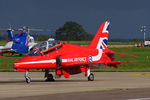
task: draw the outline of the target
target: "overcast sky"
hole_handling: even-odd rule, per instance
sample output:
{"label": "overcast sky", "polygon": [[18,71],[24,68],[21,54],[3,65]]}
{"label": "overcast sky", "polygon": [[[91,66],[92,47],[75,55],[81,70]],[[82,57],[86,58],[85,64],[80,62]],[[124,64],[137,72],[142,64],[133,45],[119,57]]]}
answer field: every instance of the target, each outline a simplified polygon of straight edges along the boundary
{"label": "overcast sky", "polygon": [[7,28],[9,23],[13,25],[15,27],[21,27],[25,25],[30,27],[33,28],[37,28],[50,29],[54,30],[59,27],[60,27],[67,21],[75,21],[82,25],[85,30],[86,31],[90,33],[95,34],[95,33],[102,22],[108,20],[111,22],[110,31],[110,38],[143,38],[143,34],[140,32],[140,28],[142,25],[146,25],[147,27],[146,37],[150,37],[150,0],[0,0],[0,28]]}

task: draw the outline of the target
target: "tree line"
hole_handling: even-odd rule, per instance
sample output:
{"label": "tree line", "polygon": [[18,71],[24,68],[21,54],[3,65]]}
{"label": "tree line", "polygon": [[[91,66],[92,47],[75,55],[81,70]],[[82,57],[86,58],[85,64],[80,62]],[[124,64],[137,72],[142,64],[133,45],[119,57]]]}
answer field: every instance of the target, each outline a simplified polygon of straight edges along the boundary
{"label": "tree line", "polygon": [[85,31],[81,25],[73,21],[67,21],[63,26],[58,28],[57,30],[56,28],[55,35],[56,40],[67,41],[82,41],[91,40],[93,37],[93,35],[88,33],[88,32]]}
{"label": "tree line", "polygon": [[[83,27],[81,27],[83,26],[79,24],[76,22],[72,21],[68,21],[66,22],[65,22],[63,26],[59,27],[55,30],[53,34],[43,34],[39,33],[35,34],[31,34],[35,39],[37,41],[45,41],[49,39],[50,38],[55,38],[56,40],[65,41],[91,41],[93,37],[96,34],[91,34],[85,31]],[[121,39],[123,38],[116,39],[112,38],[114,39],[109,38],[109,41],[114,42],[118,41],[123,42],[130,42],[128,41],[132,42],[135,41],[133,42],[138,41],[142,41],[142,39]],[[0,34],[0,40],[7,40],[8,36],[7,38],[7,34]]]}

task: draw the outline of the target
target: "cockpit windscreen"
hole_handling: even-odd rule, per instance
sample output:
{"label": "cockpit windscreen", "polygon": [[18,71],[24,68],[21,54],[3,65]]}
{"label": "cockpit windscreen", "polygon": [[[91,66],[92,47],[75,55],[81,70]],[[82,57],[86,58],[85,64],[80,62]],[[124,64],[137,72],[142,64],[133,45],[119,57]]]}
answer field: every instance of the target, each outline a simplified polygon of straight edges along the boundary
{"label": "cockpit windscreen", "polygon": [[[29,55],[32,56],[37,56],[41,54],[38,54],[37,50],[39,50],[39,52],[41,52],[48,49],[60,44],[60,42],[58,41],[45,41],[37,44],[33,47],[32,48],[30,51]],[[34,48],[35,48],[35,49],[34,50]]]}

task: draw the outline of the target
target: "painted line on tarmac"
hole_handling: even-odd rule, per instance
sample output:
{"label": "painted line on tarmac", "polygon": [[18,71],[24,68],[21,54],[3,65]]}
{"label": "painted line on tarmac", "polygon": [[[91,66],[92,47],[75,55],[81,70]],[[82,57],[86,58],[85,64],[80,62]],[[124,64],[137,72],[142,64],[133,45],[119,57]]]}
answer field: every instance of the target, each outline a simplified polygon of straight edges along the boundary
{"label": "painted line on tarmac", "polygon": [[136,99],[126,99],[129,100],[150,100],[150,98],[138,98]]}
{"label": "painted line on tarmac", "polygon": [[150,75],[150,73],[140,73],[138,74],[127,74],[130,75]]}

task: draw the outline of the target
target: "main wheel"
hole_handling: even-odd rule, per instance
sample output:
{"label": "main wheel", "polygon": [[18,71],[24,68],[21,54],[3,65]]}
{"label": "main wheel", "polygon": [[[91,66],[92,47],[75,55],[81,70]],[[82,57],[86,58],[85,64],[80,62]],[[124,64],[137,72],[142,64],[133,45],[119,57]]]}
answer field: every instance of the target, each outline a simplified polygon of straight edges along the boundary
{"label": "main wheel", "polygon": [[48,74],[47,79],[44,81],[55,81],[53,75],[52,74]]}
{"label": "main wheel", "polygon": [[30,77],[26,77],[26,82],[29,83],[31,82],[31,78]]}
{"label": "main wheel", "polygon": [[88,77],[88,81],[94,81],[94,74],[92,72]]}

